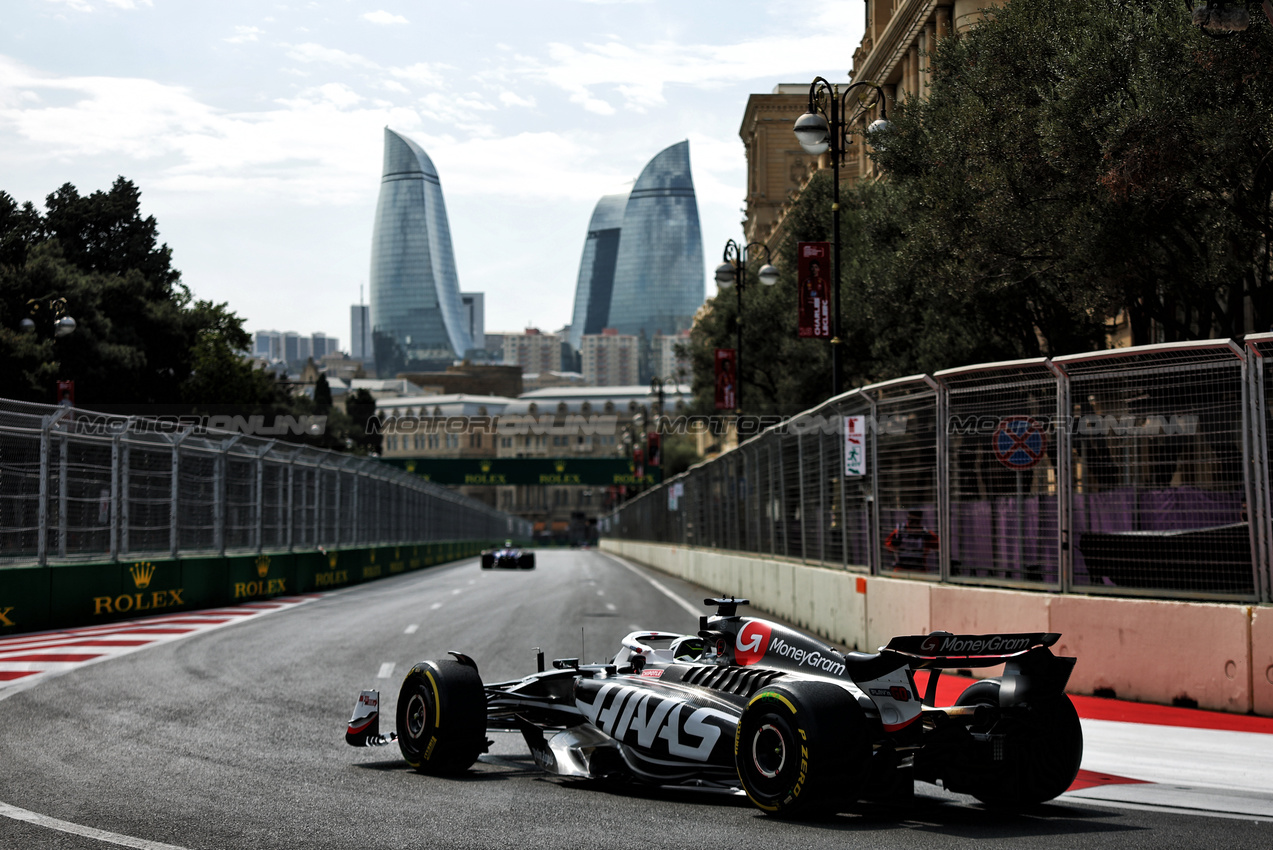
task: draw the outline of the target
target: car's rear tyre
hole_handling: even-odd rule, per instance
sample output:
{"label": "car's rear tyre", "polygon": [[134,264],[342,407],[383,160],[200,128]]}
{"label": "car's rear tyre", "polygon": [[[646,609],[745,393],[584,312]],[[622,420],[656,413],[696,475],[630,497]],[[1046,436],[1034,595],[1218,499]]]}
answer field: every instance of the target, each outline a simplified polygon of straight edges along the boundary
{"label": "car's rear tyre", "polygon": [[399,746],[405,761],[420,772],[432,775],[452,775],[466,771],[486,748],[486,702],[484,688],[476,668],[455,661],[420,661],[408,672],[399,694],[396,719]]}
{"label": "car's rear tyre", "polygon": [[495,561],[495,557],[493,553],[481,553],[481,569],[492,569]]}
{"label": "car's rear tyre", "polygon": [[535,557],[533,553],[526,553],[519,556],[518,564],[521,569],[535,569]]}
{"label": "car's rear tyre", "polygon": [[[970,794],[987,805],[1008,808],[1026,808],[1051,800],[1067,790],[1076,777],[1082,760],[1083,744],[1082,728],[1076,711],[1068,696],[1061,694],[1012,708],[997,720],[970,728],[975,732],[1004,734],[1003,759],[993,762],[989,769],[966,772],[952,788]],[[959,706],[999,705],[1000,680],[987,679],[968,687],[955,703]]]}
{"label": "car's rear tyre", "polygon": [[871,740],[865,715],[850,694],[835,685],[813,682],[798,682],[787,686],[766,688],[751,699],[740,718],[735,738],[735,764],[742,787],[755,805],[771,815],[785,817],[834,814],[858,798],[871,752]]}

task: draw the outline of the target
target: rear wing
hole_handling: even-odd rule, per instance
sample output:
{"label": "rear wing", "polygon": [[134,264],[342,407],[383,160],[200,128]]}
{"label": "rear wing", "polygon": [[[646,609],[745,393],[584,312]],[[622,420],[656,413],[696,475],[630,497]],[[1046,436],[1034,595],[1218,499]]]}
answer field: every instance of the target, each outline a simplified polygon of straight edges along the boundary
{"label": "rear wing", "polygon": [[1058,633],[1020,633],[977,635],[955,635],[948,632],[934,632],[928,635],[895,636],[883,649],[919,660],[916,667],[984,667],[997,665],[1037,649],[1045,650],[1055,644],[1062,635]]}

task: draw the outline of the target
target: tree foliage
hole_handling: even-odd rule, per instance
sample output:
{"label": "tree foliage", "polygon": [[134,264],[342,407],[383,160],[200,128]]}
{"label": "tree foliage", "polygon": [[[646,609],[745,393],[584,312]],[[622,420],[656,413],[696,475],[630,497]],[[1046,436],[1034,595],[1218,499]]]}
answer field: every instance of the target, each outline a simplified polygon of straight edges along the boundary
{"label": "tree foliage", "polygon": [[[44,214],[0,191],[0,355],[7,367],[0,374],[0,397],[52,402],[57,379],[75,380],[77,405],[109,405],[141,412],[228,404],[275,407],[286,402],[273,379],[257,371],[237,353],[249,348],[250,338],[227,305],[195,300],[172,265],[170,248],[159,243],[156,219],[140,215],[140,191],[122,176],[109,189],[83,196],[69,183],[47,197]],[[74,333],[54,339],[48,326],[33,334],[19,330],[34,305],[57,298],[65,299],[67,313],[77,322]]]}
{"label": "tree foliage", "polygon": [[933,81],[927,99],[903,103],[877,157],[897,198],[906,235],[892,280],[909,279],[925,293],[954,292],[972,301],[985,296],[1011,304],[1023,323],[1014,335],[1024,344],[1037,334],[1037,353],[1059,354],[1101,344],[1101,320],[1127,310],[1138,342],[1150,341],[1151,321],[1165,340],[1242,335],[1248,327],[1269,328],[1268,276],[1269,196],[1273,183],[1273,41],[1268,20],[1258,12],[1249,31],[1224,39],[1209,38],[1190,25],[1188,15],[1164,0],[1015,0],[998,9],[963,38],[943,40],[932,59]]}
{"label": "tree foliage", "polygon": [[[966,34],[942,40],[929,60],[933,80],[924,97],[890,105],[891,129],[871,142],[884,179],[859,181],[840,190],[845,386],[980,362],[1077,352],[1105,346],[1111,318],[1127,317],[1136,343],[1241,335],[1273,326],[1273,285],[1268,245],[1273,232],[1273,27],[1256,5],[1249,31],[1211,39],[1190,24],[1188,13],[1166,0],[1011,0]],[[831,240],[831,186],[824,170],[803,189],[784,221],[785,240],[776,259],[785,274],[772,290],[753,284],[745,290],[742,384],[747,412],[790,412],[816,404],[830,394],[828,344],[795,338],[795,242]],[[709,299],[692,336],[697,407],[711,409],[712,348],[734,346],[735,294],[730,290]]]}

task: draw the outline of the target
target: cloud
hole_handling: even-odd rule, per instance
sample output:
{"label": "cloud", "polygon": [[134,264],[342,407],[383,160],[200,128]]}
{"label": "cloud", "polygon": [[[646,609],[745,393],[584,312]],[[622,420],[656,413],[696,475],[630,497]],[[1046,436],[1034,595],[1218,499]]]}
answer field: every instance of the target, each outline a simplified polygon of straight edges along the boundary
{"label": "cloud", "polygon": [[289,45],[285,55],[293,60],[305,63],[334,65],[343,68],[375,68],[379,67],[375,62],[360,55],[313,43],[304,43],[296,45]]}
{"label": "cloud", "polygon": [[417,63],[410,66],[390,68],[389,73],[396,78],[417,86],[422,86],[430,88],[439,88],[443,86],[443,77],[441,71],[449,66],[426,63]]}
{"label": "cloud", "polygon": [[537,104],[533,97],[528,98],[524,98],[512,92],[504,91],[499,96],[500,102],[507,106],[533,107]]}
{"label": "cloud", "polygon": [[[101,0],[106,6],[124,10],[135,10],[143,6],[148,7],[153,7],[153,0]],[[88,0],[44,0],[47,2],[60,3],[69,7],[73,10],[83,12],[91,12],[96,10],[94,4]]]}
{"label": "cloud", "polygon": [[360,18],[376,25],[404,25],[410,23],[405,17],[382,10],[373,12],[369,12],[362,14]]}
{"label": "cloud", "polygon": [[[545,57],[518,56],[513,72],[525,79],[555,87],[569,94],[569,100],[596,114],[615,114],[616,104],[639,114],[666,105],[669,87],[685,87],[713,91],[754,80],[762,82],[765,90],[786,76],[801,80],[826,72],[827,57],[850,56],[853,49],[846,27],[819,26],[794,28],[729,44],[689,43],[668,40],[640,43],[615,35],[594,43],[549,43]],[[814,20],[839,21],[842,16],[833,3],[809,11]]]}
{"label": "cloud", "polygon": [[147,186],[159,191],[213,195],[230,192],[241,198],[283,198],[302,204],[363,203],[378,184],[383,126],[393,126],[423,145],[440,169],[446,190],[528,201],[539,199],[588,202],[631,175],[615,169],[603,139],[553,132],[525,132],[502,136],[478,117],[494,114],[498,107],[483,95],[430,92],[409,108],[366,99],[348,85],[336,82],[314,86],[251,111],[224,111],[199,100],[190,89],[139,78],[48,75],[0,55],[0,130],[11,142],[11,155],[33,161],[102,157],[124,173],[134,173],[129,163],[151,163]]}
{"label": "cloud", "polygon": [[264,31],[254,26],[235,26],[235,35],[223,39],[230,43],[239,43],[256,42]]}

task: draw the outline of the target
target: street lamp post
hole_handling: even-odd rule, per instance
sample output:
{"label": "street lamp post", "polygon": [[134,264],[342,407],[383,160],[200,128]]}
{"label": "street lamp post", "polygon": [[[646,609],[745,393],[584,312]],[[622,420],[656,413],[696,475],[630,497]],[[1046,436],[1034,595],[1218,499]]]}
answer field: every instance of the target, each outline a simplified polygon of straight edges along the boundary
{"label": "street lamp post", "polygon": [[881,117],[870,124],[865,131],[869,135],[887,129],[886,102],[883,89],[874,83],[862,82],[851,84],[842,91],[819,75],[810,85],[808,111],[796,121],[794,132],[802,148],[808,153],[817,155],[830,150],[833,175],[832,229],[833,233],[833,309],[831,317],[832,371],[833,395],[840,395],[842,377],[840,323],[841,300],[840,294],[839,170],[850,144],[846,105],[849,93],[862,86],[875,89]]}
{"label": "street lamp post", "polygon": [[20,321],[21,330],[28,333],[39,333],[50,338],[58,338],[68,335],[76,329],[76,321],[66,313],[67,299],[60,297],[51,297],[42,299],[29,299],[26,303],[28,310],[28,316]]}
{"label": "street lamp post", "polygon": [[721,287],[734,286],[737,298],[735,371],[737,383],[735,391],[735,408],[737,413],[742,414],[742,294],[746,284],[746,267],[752,248],[763,249],[765,262],[758,272],[758,279],[766,286],[773,286],[779,278],[779,271],[771,264],[768,246],[759,242],[751,242],[741,247],[731,238],[726,244],[723,255],[723,262],[715,269],[715,279]]}

